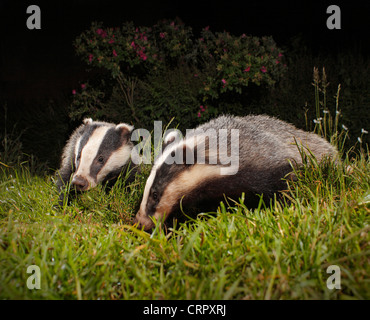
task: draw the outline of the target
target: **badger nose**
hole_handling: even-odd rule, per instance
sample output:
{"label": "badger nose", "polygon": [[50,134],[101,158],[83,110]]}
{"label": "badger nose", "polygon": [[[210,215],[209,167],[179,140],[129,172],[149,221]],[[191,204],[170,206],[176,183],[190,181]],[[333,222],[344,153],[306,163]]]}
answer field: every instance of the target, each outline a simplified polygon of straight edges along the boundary
{"label": "badger nose", "polygon": [[72,180],[72,185],[74,185],[78,191],[84,191],[88,189],[88,184],[89,186],[87,179],[83,178],[82,176],[76,175]]}
{"label": "badger nose", "polygon": [[148,217],[144,215],[139,211],[133,220],[133,225],[137,227],[139,229],[144,229],[144,231],[150,231],[154,226],[154,224],[152,220]]}

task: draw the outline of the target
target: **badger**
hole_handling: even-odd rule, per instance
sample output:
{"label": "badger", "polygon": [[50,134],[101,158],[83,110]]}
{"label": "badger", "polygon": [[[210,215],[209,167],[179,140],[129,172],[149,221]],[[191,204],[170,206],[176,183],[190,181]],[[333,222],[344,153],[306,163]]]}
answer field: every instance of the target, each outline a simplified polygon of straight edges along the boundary
{"label": "badger", "polygon": [[164,138],[164,152],[156,159],[146,183],[140,206],[133,223],[147,231],[155,226],[154,219],[162,223],[171,215],[179,212],[184,208],[205,204],[205,206],[217,204],[226,196],[236,199],[244,193],[246,205],[253,207],[262,197],[264,201],[274,199],[274,195],[287,188],[287,179],[295,179],[292,165],[298,167],[303,165],[303,152],[307,154],[311,153],[318,161],[328,158],[337,159],[338,155],[336,148],[316,134],[301,130],[290,124],[273,117],[265,115],[250,115],[242,117],[223,115],[204,124],[194,130],[187,130],[185,138],[173,131]]}
{"label": "badger", "polygon": [[86,191],[97,186],[100,183],[104,184],[111,181],[112,185],[124,169],[130,170],[128,174],[128,181],[132,180],[136,171],[134,166],[131,167],[130,157],[133,146],[131,140],[132,126],[125,123],[115,124],[106,122],[94,121],[90,118],[86,118],[83,122],[71,135],[66,144],[63,150],[60,169],[56,172],[56,183],[59,193],[59,205],[63,205],[65,198],[65,187],[71,179],[71,185],[78,191]]}

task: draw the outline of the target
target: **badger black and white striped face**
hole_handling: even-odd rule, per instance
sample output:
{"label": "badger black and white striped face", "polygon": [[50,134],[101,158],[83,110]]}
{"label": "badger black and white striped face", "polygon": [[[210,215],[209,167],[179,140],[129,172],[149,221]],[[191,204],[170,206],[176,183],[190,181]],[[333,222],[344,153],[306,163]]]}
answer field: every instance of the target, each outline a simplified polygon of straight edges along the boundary
{"label": "badger black and white striped face", "polygon": [[74,150],[74,163],[75,171],[73,175],[72,183],[78,191],[85,191],[95,187],[101,182],[105,182],[118,176],[122,168],[129,160],[132,148],[132,144],[130,141],[130,137],[133,127],[126,124],[121,124],[115,125],[102,122],[95,122],[90,119],[84,119],[85,128],[83,132],[76,142]]}
{"label": "badger black and white striped face", "polygon": [[[153,219],[161,222],[165,221],[170,214],[179,209],[181,204],[185,205],[196,198],[200,199],[202,196],[204,183],[212,183],[222,178],[226,174],[225,170],[230,170],[230,174],[234,174],[235,168],[231,165],[229,169],[221,166],[217,162],[217,151],[207,148],[207,154],[205,163],[199,159],[198,155],[206,155],[202,152],[198,153],[199,139],[194,143],[186,139],[177,142],[165,149],[164,153],[158,158],[151,171],[146,183],[140,208],[135,218],[135,222],[139,228],[144,227],[144,230],[151,230],[154,226]],[[213,161],[215,156],[216,161]]]}

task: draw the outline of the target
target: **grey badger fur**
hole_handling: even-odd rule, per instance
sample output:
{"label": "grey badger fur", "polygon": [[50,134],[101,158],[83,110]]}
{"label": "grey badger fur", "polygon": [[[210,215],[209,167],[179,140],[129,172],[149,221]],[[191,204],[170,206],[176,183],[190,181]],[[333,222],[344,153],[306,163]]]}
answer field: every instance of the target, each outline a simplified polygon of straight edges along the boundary
{"label": "grey badger fur", "polygon": [[[131,134],[133,127],[127,124],[123,123],[117,125],[105,122],[94,121],[90,118],[86,118],[83,122],[71,135],[64,148],[61,159],[61,166],[57,173],[57,186],[60,193],[59,200],[59,205],[63,205],[65,192],[64,189],[72,177],[71,185],[78,191],[85,191],[95,187],[100,183],[114,182],[123,170],[130,167],[130,157],[133,146],[131,139]],[[136,166],[131,167],[132,171],[130,171],[129,180],[134,176]]]}
{"label": "grey badger fur", "polygon": [[[287,188],[285,177],[294,179],[291,163],[299,167],[303,163],[301,153],[303,148],[307,154],[307,147],[319,162],[328,156],[336,160],[338,156],[337,151],[329,142],[315,134],[298,129],[290,124],[266,115],[252,115],[241,117],[226,115],[219,117],[199,126],[196,130],[186,134],[185,138],[179,138],[174,134],[170,134],[164,142],[165,147],[164,151],[154,164],[146,183],[140,208],[136,215],[134,222],[138,227],[148,231],[154,227],[153,219],[163,222],[173,213],[179,212],[180,204],[184,207],[192,206],[201,203],[208,205],[218,203],[226,196],[236,199],[244,192],[247,206],[254,203],[260,199],[258,195],[262,195],[265,201],[273,198],[274,194]],[[232,149],[232,129],[237,129],[239,133],[239,146],[236,154]],[[230,155],[230,162],[229,167],[222,162],[221,152]],[[212,134],[207,134],[208,129],[215,129],[213,138],[217,137],[217,144],[211,143]],[[177,151],[179,161],[172,161]],[[219,147],[227,144],[227,152]],[[221,129],[226,129],[227,134],[221,135]],[[185,154],[187,159],[193,159],[190,164],[185,161]],[[237,162],[237,166],[233,165],[232,158]],[[181,154],[184,159],[181,163]],[[204,162],[199,161],[203,157]]]}

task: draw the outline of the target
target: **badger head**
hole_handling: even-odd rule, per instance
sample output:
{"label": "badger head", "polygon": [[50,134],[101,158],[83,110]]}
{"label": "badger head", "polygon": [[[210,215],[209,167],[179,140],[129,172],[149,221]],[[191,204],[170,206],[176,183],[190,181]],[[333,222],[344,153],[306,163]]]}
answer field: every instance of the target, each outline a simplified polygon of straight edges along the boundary
{"label": "badger head", "polygon": [[146,182],[140,208],[136,215],[134,222],[139,228],[143,228],[147,231],[153,228],[155,224],[154,221],[164,222],[172,213],[177,212],[183,207],[194,204],[204,199],[211,198],[222,195],[224,191],[218,185],[216,181],[222,177],[225,169],[219,163],[219,155],[217,151],[217,146],[211,148],[206,137],[202,134],[195,135],[181,139],[173,132],[166,137],[164,143],[166,147],[163,153],[156,161]]}
{"label": "badger head", "polygon": [[95,187],[100,183],[116,178],[120,173],[124,165],[128,162],[132,148],[132,144],[130,140],[131,134],[133,127],[127,124],[123,123],[117,125],[103,122],[96,122],[89,118],[84,120],[84,125],[80,135],[75,141],[73,153],[74,156],[73,161],[75,170],[72,177],[72,184],[78,191],[85,191]]}
{"label": "badger head", "polygon": [[186,145],[182,143],[182,140],[177,132],[173,131],[165,137],[163,146],[164,152],[156,161],[146,182],[142,200],[139,211],[136,215],[134,222],[139,228],[144,226],[144,230],[149,230],[154,227],[154,223],[153,219],[160,220],[165,220],[174,210],[177,204],[179,197],[186,191],[181,186],[181,181],[175,178],[184,171],[186,164],[180,164],[179,159],[175,159],[175,152],[184,151],[183,156],[185,160],[186,151],[190,152]]}

